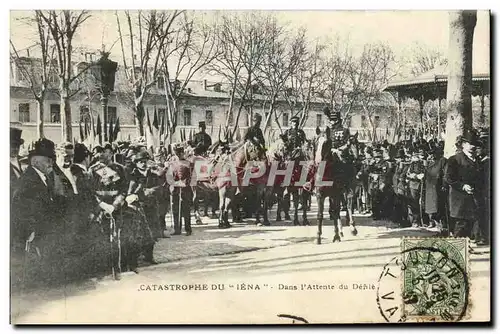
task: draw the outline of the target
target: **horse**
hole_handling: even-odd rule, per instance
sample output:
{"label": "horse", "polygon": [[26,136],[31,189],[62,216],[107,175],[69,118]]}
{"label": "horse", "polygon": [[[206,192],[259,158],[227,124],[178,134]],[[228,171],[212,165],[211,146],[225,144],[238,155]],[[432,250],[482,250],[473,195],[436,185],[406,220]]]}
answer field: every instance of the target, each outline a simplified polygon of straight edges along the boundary
{"label": "horse", "polygon": [[[348,143],[337,149],[332,149],[332,142],[329,129],[327,127],[327,131],[318,138],[315,156],[315,160],[316,168],[321,167],[323,173],[322,180],[314,179],[317,199],[318,209],[317,217],[318,221],[317,244],[321,244],[322,226],[323,221],[324,201],[328,196],[334,223],[334,233],[333,242],[340,241],[343,236],[342,229],[342,222],[340,216],[341,205],[344,195],[346,196],[347,208],[347,220],[349,224],[352,235],[357,235],[357,231],[352,213],[353,205],[353,198],[355,186],[356,169],[352,160],[357,153],[355,143],[348,141]],[[317,181],[327,182],[331,182],[331,185],[318,184]]]}
{"label": "horse", "polygon": [[[283,186],[284,176],[276,176],[277,181],[273,186],[273,190],[277,197],[277,216],[276,221],[281,221],[281,212],[285,212],[285,219],[290,221],[289,208],[289,199],[291,198],[294,205],[294,214],[293,223],[295,226],[300,224],[298,217],[299,203],[302,203],[302,225],[310,225],[307,219],[308,199],[312,189],[308,189],[303,185],[295,185],[300,179],[304,168],[308,169],[308,174],[313,166],[312,162],[311,143],[306,141],[303,147],[294,148],[292,152],[287,151],[283,138],[280,138],[272,148],[268,152],[268,159],[273,163],[277,164],[280,170],[285,169],[288,164],[293,164],[292,174],[289,185]],[[311,164],[301,165],[301,161],[305,162],[309,161]]]}

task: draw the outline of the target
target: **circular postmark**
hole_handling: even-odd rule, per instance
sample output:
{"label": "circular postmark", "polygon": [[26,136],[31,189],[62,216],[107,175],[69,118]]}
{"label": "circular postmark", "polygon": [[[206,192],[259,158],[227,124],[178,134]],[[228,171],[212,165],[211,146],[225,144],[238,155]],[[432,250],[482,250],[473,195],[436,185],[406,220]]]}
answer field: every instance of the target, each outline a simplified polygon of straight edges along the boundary
{"label": "circular postmark", "polygon": [[377,303],[380,313],[387,322],[421,321],[425,322],[442,321],[448,322],[461,320],[465,316],[468,304],[469,286],[464,262],[451,251],[434,247],[421,247],[417,246],[403,250],[400,257],[395,257],[385,265],[379,278],[377,290]]}

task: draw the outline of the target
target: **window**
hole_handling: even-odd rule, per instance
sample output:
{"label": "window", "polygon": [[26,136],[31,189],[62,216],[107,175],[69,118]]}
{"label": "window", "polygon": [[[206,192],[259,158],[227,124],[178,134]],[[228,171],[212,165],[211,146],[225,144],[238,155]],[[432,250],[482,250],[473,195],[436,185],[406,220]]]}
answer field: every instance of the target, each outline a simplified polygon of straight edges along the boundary
{"label": "window", "polygon": [[289,125],[289,117],[288,113],[284,113],[283,116],[283,125],[284,127],[288,127]]}
{"label": "window", "polygon": [[214,91],[217,92],[221,92],[221,84],[218,83],[214,85]]}
{"label": "window", "polygon": [[19,122],[25,123],[30,122],[30,104],[28,103],[22,103],[20,104],[19,105]]}
{"label": "window", "polygon": [[317,114],[316,121],[316,127],[321,127],[323,122],[322,121],[322,114]]}
{"label": "window", "polygon": [[185,109],[183,114],[184,118],[183,121],[184,121],[183,125],[187,126],[191,126],[192,125],[191,114],[191,110],[187,109]]}
{"label": "window", "polygon": [[159,76],[157,80],[157,88],[160,89],[165,89],[165,80],[163,76]]}
{"label": "window", "polygon": [[59,123],[61,122],[60,105],[61,104],[51,104],[50,107],[50,123]]}
{"label": "window", "polygon": [[90,123],[90,114],[89,107],[87,106],[81,106],[80,109],[80,122],[83,123]]}
{"label": "window", "polygon": [[213,112],[210,110],[206,110],[205,113],[205,117],[206,125],[208,126],[213,125]]}
{"label": "window", "polygon": [[107,114],[108,112],[107,119],[108,123],[111,122],[115,123],[117,118],[117,109],[116,107],[108,106],[108,109]]}

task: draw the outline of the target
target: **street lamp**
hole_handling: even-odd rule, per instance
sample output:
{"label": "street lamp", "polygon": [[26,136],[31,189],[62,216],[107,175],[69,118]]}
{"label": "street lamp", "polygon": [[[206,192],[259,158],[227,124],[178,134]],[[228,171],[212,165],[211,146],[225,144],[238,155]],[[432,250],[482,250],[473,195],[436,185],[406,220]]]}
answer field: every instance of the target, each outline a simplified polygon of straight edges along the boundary
{"label": "street lamp", "polygon": [[108,107],[108,99],[110,92],[114,91],[115,77],[116,72],[118,63],[110,60],[109,58],[109,52],[101,51],[101,58],[92,65],[91,70],[92,74],[96,80],[97,86],[99,87],[101,94],[102,118],[102,131],[104,135],[104,142],[108,141],[108,135],[106,129],[108,121],[108,115],[107,111]]}

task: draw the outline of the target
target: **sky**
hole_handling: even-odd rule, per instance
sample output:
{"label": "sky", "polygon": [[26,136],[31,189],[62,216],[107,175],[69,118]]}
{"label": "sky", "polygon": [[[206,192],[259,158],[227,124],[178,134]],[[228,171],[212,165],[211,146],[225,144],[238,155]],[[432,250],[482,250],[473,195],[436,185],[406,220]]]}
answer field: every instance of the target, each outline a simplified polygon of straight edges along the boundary
{"label": "sky", "polygon": [[[322,39],[337,35],[348,38],[355,53],[360,51],[365,43],[380,41],[389,43],[398,58],[404,54],[408,47],[417,42],[439,50],[446,54],[448,44],[449,32],[448,12],[444,11],[321,11],[298,11],[275,11],[276,15],[281,22],[290,24],[292,28],[305,27],[311,39]],[[113,11],[92,11],[92,17],[83,25],[75,42],[90,49],[97,50],[101,48],[101,43],[105,44],[108,49],[118,38],[116,19]],[[490,50],[490,32],[489,11],[478,11],[476,28],[474,34],[474,55],[475,61],[481,61],[488,69]],[[11,39],[19,50],[34,44],[35,35],[32,28],[20,23],[18,18],[31,14],[25,11],[11,11]],[[111,51],[111,58],[119,59],[121,55],[120,46],[117,42]],[[122,30],[126,23],[122,19]]]}

